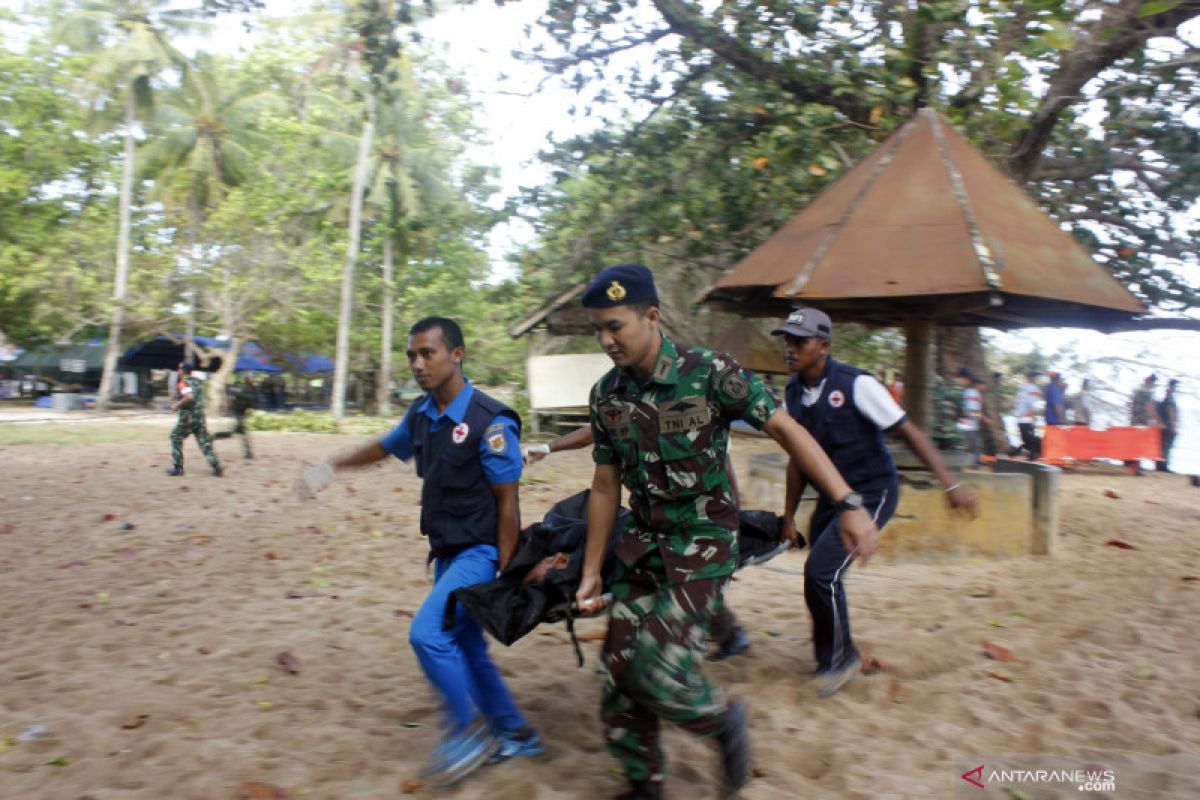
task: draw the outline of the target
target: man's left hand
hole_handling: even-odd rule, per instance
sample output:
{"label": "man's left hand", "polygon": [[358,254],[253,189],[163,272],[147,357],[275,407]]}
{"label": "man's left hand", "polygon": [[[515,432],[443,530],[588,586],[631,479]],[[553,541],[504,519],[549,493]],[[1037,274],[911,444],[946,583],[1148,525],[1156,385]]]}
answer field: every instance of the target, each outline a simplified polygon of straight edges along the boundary
{"label": "man's left hand", "polygon": [[979,513],[976,496],[967,488],[961,485],[955,487],[946,493],[948,501],[955,512],[972,519],[978,518]]}

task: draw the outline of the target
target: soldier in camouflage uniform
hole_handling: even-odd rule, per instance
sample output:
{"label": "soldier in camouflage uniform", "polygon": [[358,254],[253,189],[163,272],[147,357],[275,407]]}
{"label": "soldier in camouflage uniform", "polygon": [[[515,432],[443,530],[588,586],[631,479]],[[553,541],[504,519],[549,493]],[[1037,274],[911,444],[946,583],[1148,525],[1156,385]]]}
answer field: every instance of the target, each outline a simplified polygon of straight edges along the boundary
{"label": "soldier in camouflage uniform", "polygon": [[212,439],[207,431],[205,413],[203,388],[199,380],[192,375],[193,366],[186,362],[179,364],[179,378],[177,385],[178,400],[172,404],[172,410],[178,411],[178,421],[170,436],[173,464],[167,475],[180,476],[184,474],[183,465],[182,442],[189,434],[195,437],[215,476],[220,477],[223,473],[212,444]]}
{"label": "soldier in camouflage uniform", "polygon": [[933,397],[933,423],[930,437],[941,451],[964,450],[966,445],[957,427],[957,421],[963,414],[963,387],[956,382],[946,380],[938,374],[935,378]]}
{"label": "soldier in camouflage uniform", "polygon": [[[634,523],[615,551],[620,568],[612,589],[612,608],[602,656],[607,675],[601,708],[609,751],[619,760],[630,785],[623,800],[656,800],[661,797],[664,766],[659,740],[660,719],[672,722],[697,735],[715,739],[721,751],[725,797],[736,793],[749,777],[750,755],[746,707],[739,701],[728,702],[703,673],[705,640],[736,562],[736,504],[725,467],[730,423],[740,418],[778,440],[806,474],[837,498],[852,493],[812,438],[775,404],[760,380],[727,355],[676,344],[658,330],[658,300],[652,276],[644,266],[628,264],[602,270],[582,297],[599,344],[616,366],[591,389],[590,410],[596,468],[590,497],[587,551],[577,601],[583,611],[595,610],[602,601],[600,571],[624,483]],[[862,509],[848,510],[843,518],[849,534],[868,556],[877,546],[878,531]]]}

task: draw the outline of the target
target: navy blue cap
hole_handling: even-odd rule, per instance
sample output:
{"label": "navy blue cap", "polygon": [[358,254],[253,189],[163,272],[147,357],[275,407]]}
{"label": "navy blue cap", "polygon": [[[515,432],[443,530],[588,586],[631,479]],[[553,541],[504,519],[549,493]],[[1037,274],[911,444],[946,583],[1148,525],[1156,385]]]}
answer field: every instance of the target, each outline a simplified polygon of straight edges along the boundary
{"label": "navy blue cap", "polygon": [[586,308],[606,308],[645,302],[658,307],[659,301],[653,276],[649,269],[639,264],[631,263],[613,266],[603,269],[591,282],[582,296],[582,305]]}

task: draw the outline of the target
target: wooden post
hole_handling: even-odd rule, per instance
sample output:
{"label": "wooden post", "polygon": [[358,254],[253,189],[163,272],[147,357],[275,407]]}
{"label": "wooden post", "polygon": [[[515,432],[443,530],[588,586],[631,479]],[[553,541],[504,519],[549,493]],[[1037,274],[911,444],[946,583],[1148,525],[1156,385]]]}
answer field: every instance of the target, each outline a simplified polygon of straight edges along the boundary
{"label": "wooden post", "polygon": [[911,319],[905,323],[904,329],[906,341],[904,379],[904,406],[909,417],[917,427],[927,434],[930,432],[930,403],[932,390],[934,325],[932,321]]}

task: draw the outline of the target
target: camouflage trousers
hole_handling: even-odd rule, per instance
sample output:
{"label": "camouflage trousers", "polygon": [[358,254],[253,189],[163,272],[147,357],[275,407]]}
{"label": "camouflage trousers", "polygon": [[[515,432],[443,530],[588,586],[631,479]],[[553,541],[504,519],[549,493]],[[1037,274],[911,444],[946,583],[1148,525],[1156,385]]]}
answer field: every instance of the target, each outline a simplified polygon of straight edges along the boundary
{"label": "camouflage trousers", "polygon": [[189,435],[193,435],[197,442],[210,466],[215,469],[218,465],[218,460],[213,447],[212,440],[203,419],[188,418],[181,417],[178,421],[170,436],[173,464],[175,468],[182,470],[183,466],[183,457],[182,448],[183,440]]}
{"label": "camouflage trousers", "polygon": [[673,586],[667,582],[661,557],[655,550],[620,575],[612,587],[613,601],[602,657],[607,672],[601,706],[608,750],[620,762],[624,775],[632,781],[663,780],[664,755],[659,744],[661,720],[669,721],[698,736],[714,736],[723,729],[727,705],[721,692],[702,672],[709,629],[718,608],[728,577],[692,581]]}
{"label": "camouflage trousers", "polygon": [[215,440],[227,439],[231,438],[235,435],[241,435],[243,447],[243,454],[245,458],[249,459],[253,457],[248,430],[246,424],[245,415],[234,417],[235,424],[233,429],[229,431],[221,431],[211,437]]}

